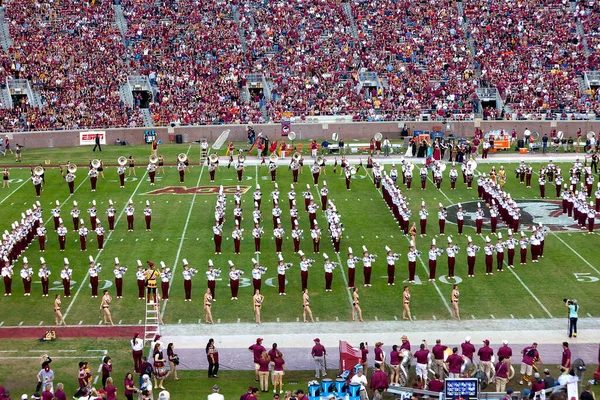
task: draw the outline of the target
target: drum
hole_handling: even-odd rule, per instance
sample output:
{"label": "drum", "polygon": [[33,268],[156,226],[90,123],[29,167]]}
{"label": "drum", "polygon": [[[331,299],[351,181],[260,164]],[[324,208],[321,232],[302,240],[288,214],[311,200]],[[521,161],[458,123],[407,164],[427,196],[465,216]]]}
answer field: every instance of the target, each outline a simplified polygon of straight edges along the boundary
{"label": "drum", "polygon": [[333,383],[332,379],[328,378],[323,378],[321,384],[321,396],[328,396],[333,393]]}

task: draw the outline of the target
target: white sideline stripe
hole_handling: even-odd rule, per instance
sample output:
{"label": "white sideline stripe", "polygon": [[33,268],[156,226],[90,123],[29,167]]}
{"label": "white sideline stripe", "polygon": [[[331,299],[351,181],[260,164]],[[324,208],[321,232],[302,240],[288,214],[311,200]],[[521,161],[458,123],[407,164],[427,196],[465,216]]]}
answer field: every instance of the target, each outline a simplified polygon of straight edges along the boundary
{"label": "white sideline stripe", "polygon": [[597,273],[600,274],[600,271],[596,268],[589,262],[578,252],[574,249],[561,238],[557,235],[551,231],[554,237],[555,236],[559,240],[576,255],[585,263],[592,269]]}
{"label": "white sideline stripe", "polygon": [[[67,308],[63,317],[66,318],[75,302],[78,296],[83,288],[86,284],[88,279],[89,273],[89,269],[87,272],[69,305]],[[133,192],[130,196],[130,199],[134,197],[142,183],[146,181],[144,179],[148,171],[146,171],[142,177],[138,182],[138,184]],[[121,219],[125,212],[125,208],[123,208],[115,222],[115,228]],[[96,263],[106,247],[102,249],[98,250],[96,257],[94,259],[94,263]],[[107,238],[108,241],[114,232],[115,231],[109,231]],[[47,220],[50,221],[50,219]]]}
{"label": "white sideline stripe", "polygon": [[[453,313],[446,299],[443,295],[436,282],[432,282],[432,283],[439,295],[444,305],[449,313],[451,317],[453,317]],[[422,259],[421,256],[418,256],[421,265],[428,275],[429,272]],[[383,199],[382,191],[373,186],[382,199]],[[371,175],[367,174],[372,182],[373,184],[374,185],[374,181]],[[405,237],[408,242],[410,243],[410,239],[407,237]]]}
{"label": "white sideline stripe", "polygon": [[[182,235],[176,255],[172,270],[172,274],[171,278],[169,282],[169,293],[171,292],[173,285],[175,274],[180,257],[185,235],[188,227],[195,202],[196,201],[197,193],[194,193],[189,209],[185,224],[183,230]],[[201,179],[205,168],[204,163],[201,168],[199,176],[196,185],[196,187],[200,185]],[[161,318],[164,317],[165,310],[168,302],[164,301],[161,312]]]}
{"label": "white sideline stripe", "polygon": [[3,203],[23,186],[27,183],[28,183],[31,178],[32,177],[29,177],[20,185],[10,193],[1,201],[0,200],[0,205]]}

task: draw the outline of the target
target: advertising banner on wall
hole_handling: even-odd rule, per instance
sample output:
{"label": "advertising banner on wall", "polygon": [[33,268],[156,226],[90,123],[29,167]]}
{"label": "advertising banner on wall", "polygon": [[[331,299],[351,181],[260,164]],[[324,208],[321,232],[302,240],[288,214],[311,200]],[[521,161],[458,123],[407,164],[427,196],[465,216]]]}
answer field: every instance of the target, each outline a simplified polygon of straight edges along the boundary
{"label": "advertising banner on wall", "polygon": [[100,141],[101,146],[106,144],[106,132],[104,131],[83,131],[81,132],[80,133],[80,145],[94,145],[95,143],[96,137],[98,134]]}

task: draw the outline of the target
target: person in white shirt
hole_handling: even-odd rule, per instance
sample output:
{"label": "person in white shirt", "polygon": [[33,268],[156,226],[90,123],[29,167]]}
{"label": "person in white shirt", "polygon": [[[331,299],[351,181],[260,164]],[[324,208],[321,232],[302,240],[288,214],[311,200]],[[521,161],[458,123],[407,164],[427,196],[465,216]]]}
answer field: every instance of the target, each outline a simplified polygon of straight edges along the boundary
{"label": "person in white shirt", "polygon": [[219,393],[219,386],[215,385],[212,387],[212,391],[213,393],[207,396],[207,400],[223,400],[225,399],[223,395]]}
{"label": "person in white shirt", "polygon": [[356,373],[352,376],[351,381],[351,383],[355,383],[360,384],[360,391],[361,399],[367,398],[366,389],[366,388],[368,384],[367,378],[364,374],[363,367],[359,365],[358,364],[355,368]]}

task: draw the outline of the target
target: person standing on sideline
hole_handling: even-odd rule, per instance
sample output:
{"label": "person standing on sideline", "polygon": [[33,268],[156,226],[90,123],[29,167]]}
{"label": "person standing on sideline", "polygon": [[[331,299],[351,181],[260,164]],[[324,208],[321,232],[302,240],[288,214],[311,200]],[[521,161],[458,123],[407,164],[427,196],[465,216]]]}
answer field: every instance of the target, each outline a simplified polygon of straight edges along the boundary
{"label": "person standing on sideline", "polygon": [[219,393],[219,386],[215,385],[212,388],[212,394],[211,394],[207,396],[207,400],[223,400],[225,399],[223,395]]}
{"label": "person standing on sideline", "polygon": [[326,360],[325,362],[326,354],[326,350],[324,346],[320,342],[319,338],[314,339],[315,344],[312,349],[311,354],[315,363],[315,378],[320,379],[321,372],[323,377],[327,376],[326,365]]}
{"label": "person standing on sideline", "polygon": [[139,371],[142,360],[144,345],[143,340],[139,338],[140,332],[135,332],[133,337],[131,341],[130,340],[132,350],[132,354],[134,365],[134,369],[136,372]]}
{"label": "person standing on sideline", "polygon": [[208,377],[211,378],[211,377],[218,378],[219,363],[218,352],[214,344],[214,339],[210,338],[206,346],[206,354],[208,362]]}
{"label": "person standing on sideline", "polygon": [[262,344],[263,338],[257,338],[255,344],[251,345],[248,349],[249,351],[253,353],[253,360],[255,368],[255,382],[259,382],[259,373],[258,373],[260,365],[259,366],[259,361],[263,351],[267,351],[266,350]]}
{"label": "person standing on sideline", "polygon": [[563,342],[562,345],[563,346],[563,350],[561,362],[561,366],[565,369],[569,370],[571,367],[571,352],[569,348],[569,343],[567,342]]}
{"label": "person standing on sideline", "polygon": [[441,343],[441,339],[436,339],[436,345],[432,349],[434,360],[434,364],[433,368],[435,373],[441,377],[445,377],[444,366],[444,353],[448,347],[442,344]]}
{"label": "person standing on sideline", "polygon": [[565,305],[569,310],[569,338],[573,337],[577,337],[577,325],[579,306],[577,300],[565,299]]}
{"label": "person standing on sideline", "polygon": [[179,380],[179,379],[177,375],[177,365],[179,365],[179,359],[178,355],[174,352],[174,345],[173,343],[169,343],[167,347],[167,357],[169,364],[170,370],[170,374],[174,374],[173,375],[174,380]]}
{"label": "person standing on sideline", "polygon": [[[493,349],[489,346],[490,342],[489,339],[483,340],[484,346],[479,349],[477,354],[480,359],[480,369],[486,374],[488,381],[490,380],[492,364],[492,358],[494,353]],[[505,390],[501,390],[502,392]]]}
{"label": "person standing on sideline", "polygon": [[95,144],[93,148],[93,152],[95,152],[97,146],[99,150],[101,153],[101,146],[100,135],[97,133],[95,137]]}
{"label": "person standing on sideline", "polygon": [[506,383],[507,385],[510,370],[507,361],[508,360],[501,356],[499,358],[499,362],[494,366],[495,370],[496,392],[504,392],[506,388]]}
{"label": "person standing on sideline", "polygon": [[388,377],[386,373],[382,370],[379,362],[374,364],[375,369],[372,375],[370,384],[370,388],[373,392],[381,388],[387,390],[389,386]]}

